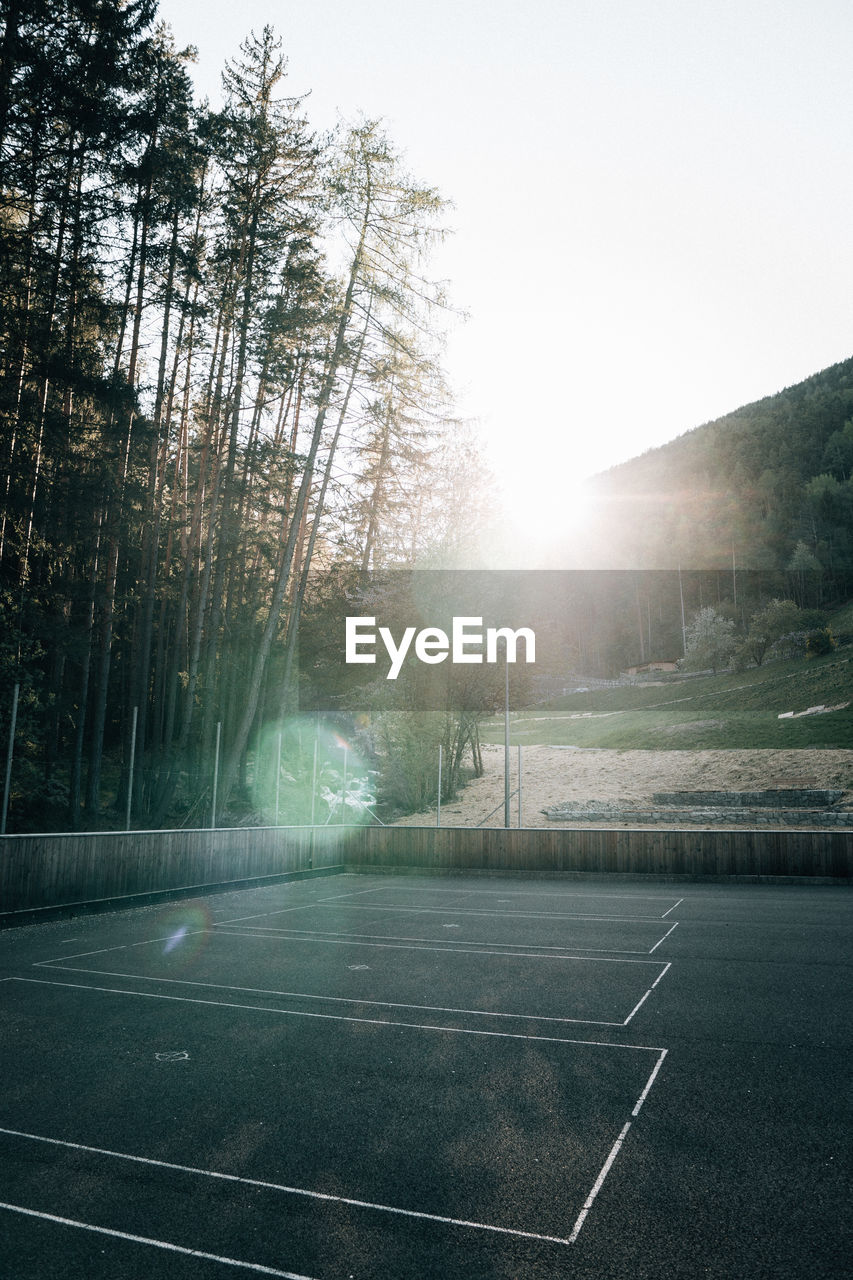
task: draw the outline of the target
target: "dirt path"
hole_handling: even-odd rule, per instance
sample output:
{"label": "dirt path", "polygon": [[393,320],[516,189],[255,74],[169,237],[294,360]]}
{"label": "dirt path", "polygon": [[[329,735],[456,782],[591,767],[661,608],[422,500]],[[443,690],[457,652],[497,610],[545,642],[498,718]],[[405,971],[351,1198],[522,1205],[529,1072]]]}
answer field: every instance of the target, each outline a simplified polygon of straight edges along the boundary
{"label": "dirt path", "polygon": [[[692,789],[746,790],[783,787],[840,788],[846,792],[845,801],[853,801],[853,750],[783,750],[625,751],[532,745],[522,748],[522,825],[548,827],[590,824],[548,821],[541,809],[568,801],[624,801],[635,807],[650,807],[652,792]],[[504,817],[504,748],[491,746],[483,748],[485,776],[470,783],[454,801],[442,806],[442,826],[503,826]],[[399,825],[435,825],[435,810],[401,819]],[[517,786],[517,748],[511,748],[510,785],[514,792]],[[516,825],[518,817],[516,796],[511,801],[511,824]]]}

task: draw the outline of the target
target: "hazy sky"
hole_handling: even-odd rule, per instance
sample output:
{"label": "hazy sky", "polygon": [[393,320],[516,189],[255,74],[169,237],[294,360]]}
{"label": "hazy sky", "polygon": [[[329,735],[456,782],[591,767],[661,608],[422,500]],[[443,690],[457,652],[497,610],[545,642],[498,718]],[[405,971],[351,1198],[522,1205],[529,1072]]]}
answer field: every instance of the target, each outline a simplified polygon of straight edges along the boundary
{"label": "hazy sky", "polygon": [[853,8],[848,0],[366,0],[312,0],[298,5],[257,0],[161,0],[160,11],[180,42],[199,46],[194,78],[200,92],[217,98],[221,65],[249,31],[271,23],[281,35],[289,62],[288,93],[311,91],[306,114],[318,130],[355,115],[382,116],[414,175],[453,201],[454,236],[435,259],[436,273],[452,281],[452,296],[471,318],[453,334],[447,362],[463,411],[480,421],[494,470],[523,517],[536,517],[544,530],[564,517],[573,482],[853,354],[853,86]]}

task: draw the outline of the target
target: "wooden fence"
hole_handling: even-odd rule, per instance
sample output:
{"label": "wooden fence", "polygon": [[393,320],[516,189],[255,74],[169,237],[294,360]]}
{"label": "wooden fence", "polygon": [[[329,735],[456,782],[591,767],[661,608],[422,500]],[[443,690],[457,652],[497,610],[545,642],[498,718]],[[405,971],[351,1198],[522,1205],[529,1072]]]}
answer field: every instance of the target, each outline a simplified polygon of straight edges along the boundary
{"label": "wooden fence", "polygon": [[275,827],[76,834],[0,836],[0,914],[161,894],[182,890],[197,891],[289,874],[329,869],[341,861],[346,828]]}
{"label": "wooden fence", "polygon": [[804,877],[844,881],[853,879],[853,831],[768,830],[530,829],[388,827],[353,830],[347,842],[344,859],[347,869],[372,870],[413,869],[443,871],[461,870],[550,874],[615,874],[696,877]]}
{"label": "wooden fence", "polygon": [[756,830],[492,829],[446,828],[271,827],[211,830],[0,836],[0,915],[178,892],[197,892],[292,874],[351,870],[533,873],[543,875],[612,874],[684,877],[803,878],[849,882],[853,879],[853,831]]}

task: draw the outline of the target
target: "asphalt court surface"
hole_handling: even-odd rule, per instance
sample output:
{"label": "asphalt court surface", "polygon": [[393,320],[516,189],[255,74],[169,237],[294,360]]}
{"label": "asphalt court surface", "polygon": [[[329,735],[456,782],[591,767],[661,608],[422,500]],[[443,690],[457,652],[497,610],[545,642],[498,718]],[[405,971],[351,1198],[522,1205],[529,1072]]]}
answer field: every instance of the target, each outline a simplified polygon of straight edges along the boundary
{"label": "asphalt court surface", "polygon": [[323,1280],[388,1280],[401,1277],[782,1277],[850,1275],[851,892],[846,888],[346,875],[312,879],[5,931],[0,937],[3,1090],[0,1100],[0,1259],[10,1277],[103,1277],[271,1275]]}

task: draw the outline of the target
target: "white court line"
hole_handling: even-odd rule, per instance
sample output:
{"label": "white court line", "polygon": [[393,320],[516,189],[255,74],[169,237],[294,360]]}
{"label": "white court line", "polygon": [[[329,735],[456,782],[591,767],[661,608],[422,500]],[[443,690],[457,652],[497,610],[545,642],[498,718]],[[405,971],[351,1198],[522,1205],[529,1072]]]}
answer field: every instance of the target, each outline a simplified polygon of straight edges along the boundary
{"label": "white court line", "polygon": [[650,950],[648,954],[652,954],[670,935],[678,925],[678,921],[672,925],[672,926],[667,932]]}
{"label": "white court line", "polygon": [[319,1020],[329,1020],[377,1026],[392,1026],[450,1034],[580,1045],[661,1053],[661,1047],[575,1039],[555,1036],[527,1035],[521,1033],[440,1026],[432,1024],[417,1024],[389,1019],[367,1018],[348,1015],[289,1009],[284,1009],[225,1001],[208,1000],[199,998],[103,987],[98,985],[55,981],[13,976],[9,981],[131,996],[140,998],[276,1014]]}
{"label": "white court line", "polygon": [[652,1086],[668,1050],[662,1049],[658,1060],[640,1097],[631,1114],[631,1118],[626,1123],[612,1147],[593,1187],[589,1194],[569,1236],[569,1243],[574,1243],[595,1200],[620,1150],[631,1127],[633,1119],[637,1116]]}
{"label": "white court line", "polygon": [[[144,946],[152,945],[158,942],[169,942],[175,937],[175,930],[168,934],[132,943],[118,944],[108,947],[96,949],[80,953],[73,953],[67,956],[60,956],[38,962],[34,962],[34,966],[49,965],[56,962],[105,954],[120,950],[128,950]],[[189,930],[184,936],[188,937],[206,933],[213,933],[212,929],[201,929]]]}
{"label": "white court line", "polygon": [[671,967],[672,962],[668,962],[656,980],[645,993],[626,1019],[623,1025],[627,1025],[638,1011],[649,996]]}
{"label": "white court line", "polygon": [[[231,928],[210,930],[213,935],[218,935],[320,945],[332,945],[378,949],[399,949],[417,951],[430,951],[440,954],[464,954],[554,960],[568,960],[581,962],[641,965],[667,963],[645,958],[644,953],[636,953],[638,958],[625,958],[608,955],[585,955],[561,954],[567,949],[555,947],[526,952],[518,949],[524,944],[487,944],[477,947],[472,944],[460,944],[448,942],[444,945],[432,945],[442,940],[415,940],[410,943],[387,941],[362,941],[336,935],[301,936],[284,930],[265,929],[259,925],[241,931]],[[70,956],[34,963],[34,967],[67,967],[59,961],[78,957]],[[502,946],[514,947],[514,950],[498,950]],[[554,951],[559,954],[543,954],[544,949]]]}
{"label": "white court line", "polygon": [[[80,1144],[7,1128],[0,1128],[0,1133],[94,1154],[103,1155],[160,1168],[326,1201],[391,1213],[396,1215],[559,1244],[571,1244],[575,1242],[593,1203],[599,1193],[632,1125],[650,1092],[668,1051],[658,1048],[659,1057],[631,1114],[612,1147],[568,1238],[563,1238],[412,1210],[253,1179]],[[268,1272],[269,1274],[290,1276],[290,1273]],[[107,1232],[134,1240],[120,1232]],[[210,1259],[215,1255],[196,1254]],[[301,1277],[291,1277],[291,1280],[306,1280]],[[0,1205],[6,1209],[16,1206]],[[236,1264],[250,1267],[255,1264]],[[570,1041],[566,1043],[592,1043]],[[179,1248],[183,1252],[196,1252]]]}
{"label": "white court line", "polygon": [[[392,935],[371,935],[340,931],[334,934],[311,930],[276,929],[271,926],[254,926],[252,932],[298,940],[315,939],[323,941],[333,941],[337,939],[352,939],[368,944],[375,941],[416,943],[421,942],[433,942],[437,939],[411,937]],[[666,933],[649,951],[612,947],[585,947],[574,943],[575,949],[588,952],[633,956],[649,956],[670,934]],[[478,940],[459,939],[458,941],[470,945],[478,942],[481,946],[512,948],[517,951],[526,946],[537,945],[537,950],[541,952],[551,951],[564,952],[569,948],[550,944],[514,944],[506,942],[484,943],[482,939]],[[220,931],[218,924],[215,931]]]}
{"label": "white court line", "polygon": [[[0,1127],[1,1133],[93,1154],[107,1156],[153,1167],[201,1176],[247,1186],[339,1204],[389,1213],[400,1216],[452,1225],[564,1245],[570,1243],[568,1239],[419,1211],[260,1180],[129,1154]],[[271,1272],[276,1275],[290,1275],[283,1272]],[[294,1277],[293,1280],[309,1280],[302,1277]]]}
{"label": "white court line", "polygon": [[565,1017],[528,1013],[513,1013],[489,1010],[474,1010],[455,1007],[427,1006],[397,1001],[381,1001],[355,997],[337,997],[319,994],[248,987],[219,983],[156,977],[126,972],[83,969],[72,966],[55,964],[48,967],[54,970],[122,977],[143,982],[153,982],[263,995],[268,995],[392,1009],[408,1009],[426,1012],[439,1012],[469,1016],[555,1022],[610,1027],[624,1027],[649,994],[653,987],[648,990],[631,1014],[623,1021],[608,1021],[589,1018]]}
{"label": "white court line", "polygon": [[343,898],[351,897],[366,893],[375,892],[375,888],[354,891],[342,894],[330,895],[326,897],[313,899],[310,903],[298,903],[291,907],[286,907],[275,910],[242,917],[238,917],[217,923],[234,923],[246,920],[259,918],[263,916],[280,914],[290,911],[312,906],[319,902],[334,901]]}
{"label": "white court line", "polygon": [[[473,1031],[465,1029],[432,1027],[403,1023],[381,1022],[377,1025],[391,1025],[464,1034],[571,1044],[593,1047],[632,1049],[657,1053],[658,1059],[627,1121],[613,1145],[568,1238],[556,1237],[416,1211],[249,1179],[92,1147],[14,1130],[0,1128],[0,1132],[75,1149],[146,1164],[299,1195],[392,1213],[397,1215],[547,1242],[567,1245],[575,1242],[635,1119],[649,1094],[668,1051],[659,1047],[588,1041],[551,1037],[518,1035],[514,1033]],[[9,980],[111,992],[117,994],[142,995],[146,994],[76,984],[56,983],[33,979],[14,979]],[[195,1255],[261,1271],[259,1266],[208,1255]],[[344,1021],[373,1022],[377,1020],[342,1018],[338,1015],[309,1015],[313,1017],[331,1018]],[[266,1274],[283,1275],[289,1280],[306,1280],[310,1278],[266,1270]],[[188,1003],[211,1004],[224,1003],[158,996],[153,998],[178,999]],[[0,1207],[51,1218],[16,1206],[0,1204]],[[141,1243],[158,1244],[166,1249],[174,1246],[139,1238]],[[93,1229],[135,1240],[121,1233],[93,1227]],[[224,1006],[251,1009],[258,1007],[228,1004]],[[671,965],[667,965],[653,986],[665,975]],[[284,1014],[292,1014],[297,1011],[279,1010]],[[68,1224],[85,1227],[89,1225],[71,1222]],[[175,1246],[179,1252],[192,1252]]]}
{"label": "white court line", "polygon": [[[471,894],[486,897],[505,897],[532,898],[546,896],[551,899],[564,898],[578,898],[592,900],[612,899],[618,901],[647,901],[659,903],[663,900],[659,896],[632,894],[591,893],[587,894],[576,891],[561,893],[553,893],[545,889],[530,891],[521,891],[513,888],[486,890],[478,887],[469,889],[457,888],[441,888],[436,886],[422,887],[406,883],[405,892],[423,893]],[[392,885],[386,883],[377,885],[371,890],[364,892],[392,892],[396,889],[403,889],[398,884]]]}
{"label": "white court line", "polygon": [[661,919],[665,919],[678,906],[684,901],[684,898],[681,898],[661,916]]}
{"label": "white court line", "polygon": [[[392,905],[342,903],[343,908],[359,911],[395,913],[399,915],[461,915],[503,920],[512,919],[555,920],[579,920],[599,922],[638,923],[660,923],[661,917],[614,916],[588,915],[576,913],[536,912],[499,912],[474,910],[464,907],[419,907]],[[243,918],[253,919],[265,914],[271,917],[299,910],[311,910],[315,903],[302,904]],[[221,921],[220,924],[242,922],[238,921]],[[317,902],[331,901],[331,899],[318,899]]]}
{"label": "white court line", "polygon": [[167,1251],[235,1267],[286,1280],[312,1280],[309,1277],[259,1264],[210,1253],[178,1245],[177,1244],[63,1217],[54,1214],[0,1201],[0,1209],[74,1228],[80,1229]]}
{"label": "white court line", "polygon": [[[438,946],[426,941],[421,945],[404,943],[350,940],[339,936],[299,936],[284,930],[265,929],[259,925],[239,931],[233,928],[220,928],[189,931],[185,936],[190,937],[205,933],[215,936],[228,936],[285,942],[419,951],[431,951],[439,954],[450,953],[556,960],[568,960],[582,962],[642,965],[647,964],[665,964],[666,962],[645,959],[642,953],[637,953],[639,958],[625,958],[601,955],[541,954],[544,948],[534,952],[524,952],[519,950],[505,951],[495,949],[503,945],[517,948],[523,944],[487,944],[480,948],[449,943]],[[131,944],[124,944],[95,951],[57,957],[33,963],[33,967],[73,969],[64,961],[154,944],[165,939],[159,938]],[[79,969],[80,972],[103,972],[98,970]],[[561,952],[565,949],[556,947],[547,949]]]}

